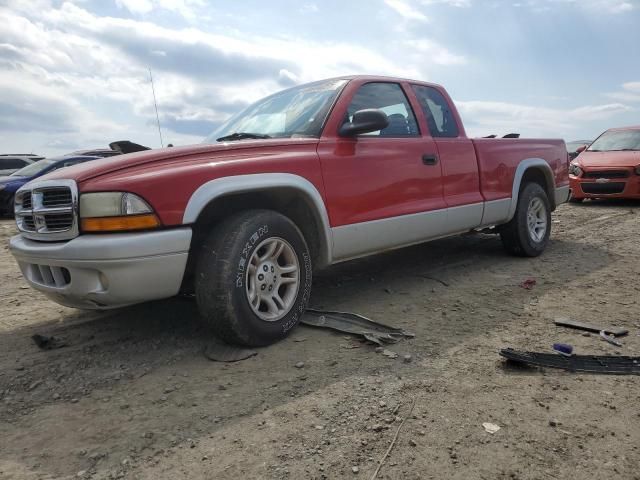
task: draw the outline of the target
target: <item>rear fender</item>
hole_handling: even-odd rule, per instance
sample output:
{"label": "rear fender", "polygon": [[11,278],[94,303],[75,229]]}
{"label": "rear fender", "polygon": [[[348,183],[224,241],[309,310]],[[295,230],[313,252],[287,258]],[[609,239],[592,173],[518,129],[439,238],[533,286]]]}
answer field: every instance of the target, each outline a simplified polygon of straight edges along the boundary
{"label": "rear fender", "polygon": [[528,171],[537,170],[543,174],[546,184],[542,186],[545,188],[552,210],[554,210],[556,205],[555,192],[555,183],[552,169],[545,159],[537,158],[528,158],[519,163],[515,173],[512,189],[512,197],[507,221],[511,220],[515,214],[518,202],[519,195],[522,185],[523,179]]}

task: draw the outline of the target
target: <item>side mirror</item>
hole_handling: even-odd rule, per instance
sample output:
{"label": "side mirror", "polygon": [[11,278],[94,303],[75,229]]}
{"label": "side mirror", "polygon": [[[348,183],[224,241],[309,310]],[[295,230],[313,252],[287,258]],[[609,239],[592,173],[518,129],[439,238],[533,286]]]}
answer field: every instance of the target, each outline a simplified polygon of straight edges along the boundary
{"label": "side mirror", "polygon": [[584,145],[577,148],[576,151],[577,154],[581,153],[588,148],[588,145]]}
{"label": "side mirror", "polygon": [[342,136],[353,136],[372,132],[385,129],[389,124],[388,116],[381,110],[377,109],[364,109],[356,112],[354,114],[351,122],[346,123],[340,128],[339,133]]}

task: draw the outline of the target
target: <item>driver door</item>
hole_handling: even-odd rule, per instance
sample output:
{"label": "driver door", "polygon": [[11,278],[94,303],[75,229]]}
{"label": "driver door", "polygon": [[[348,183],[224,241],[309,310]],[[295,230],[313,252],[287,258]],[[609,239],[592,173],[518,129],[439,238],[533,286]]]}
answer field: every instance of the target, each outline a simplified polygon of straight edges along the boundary
{"label": "driver door", "polygon": [[[446,207],[443,196],[442,172],[436,144],[427,132],[421,132],[411,104],[402,84],[393,82],[357,82],[353,81],[344,91],[332,114],[333,122],[328,122],[318,148],[325,185],[326,199],[334,237],[334,255],[337,261],[421,241],[436,235],[442,230],[446,216]],[[375,108],[384,111],[389,119],[389,126],[382,130],[352,137],[342,137],[337,133],[342,123],[349,120],[357,110]]]}

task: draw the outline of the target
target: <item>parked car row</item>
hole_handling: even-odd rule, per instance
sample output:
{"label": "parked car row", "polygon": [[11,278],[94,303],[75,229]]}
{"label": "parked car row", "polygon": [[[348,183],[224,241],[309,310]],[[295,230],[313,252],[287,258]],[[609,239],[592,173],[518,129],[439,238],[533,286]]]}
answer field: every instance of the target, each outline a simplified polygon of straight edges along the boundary
{"label": "parked car row", "polygon": [[95,156],[70,154],[68,155],[41,160],[28,165],[9,176],[0,178],[0,216],[12,216],[14,199],[16,191],[30,181],[54,171],[58,169],[78,164],[84,162],[98,159],[104,157]]}
{"label": "parked car row", "polygon": [[[0,192],[0,217],[12,217],[14,210],[14,199],[16,191],[29,182],[59,169],[94,160],[111,157],[137,151],[150,150],[146,147],[127,141],[112,142],[109,149],[104,148],[80,150],[62,156],[47,158],[35,155],[0,155],[0,176]],[[8,167],[20,166],[20,169],[8,168]]]}

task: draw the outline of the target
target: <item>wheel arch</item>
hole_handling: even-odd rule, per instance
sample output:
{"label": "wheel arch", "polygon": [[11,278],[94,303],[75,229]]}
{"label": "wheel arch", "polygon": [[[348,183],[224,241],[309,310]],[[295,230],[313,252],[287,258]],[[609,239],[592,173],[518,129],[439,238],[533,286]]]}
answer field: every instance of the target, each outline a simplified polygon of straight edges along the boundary
{"label": "wheel arch", "polygon": [[522,161],[516,169],[512,189],[512,199],[509,211],[508,220],[511,220],[515,214],[519,197],[522,187],[528,183],[533,182],[540,184],[545,189],[552,211],[556,209],[555,192],[555,184],[553,172],[550,166],[544,159],[538,158],[529,158]]}
{"label": "wheel arch", "polygon": [[200,234],[206,231],[222,218],[239,211],[250,209],[272,209],[290,218],[302,232],[312,254],[313,264],[321,268],[331,264],[333,244],[328,216],[322,196],[313,184],[304,178],[297,175],[280,173],[266,173],[225,177],[207,182],[198,188],[190,198],[183,216],[183,224],[192,224],[194,231],[193,246],[198,244]]}

